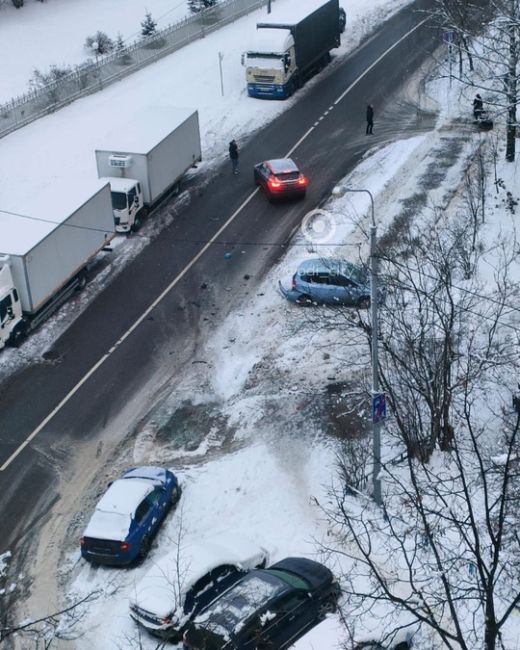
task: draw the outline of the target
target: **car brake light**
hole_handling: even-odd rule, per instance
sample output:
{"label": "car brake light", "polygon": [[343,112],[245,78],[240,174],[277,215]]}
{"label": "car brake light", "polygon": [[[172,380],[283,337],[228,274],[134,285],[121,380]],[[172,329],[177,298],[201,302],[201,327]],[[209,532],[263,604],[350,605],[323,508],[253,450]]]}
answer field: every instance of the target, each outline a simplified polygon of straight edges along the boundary
{"label": "car brake light", "polygon": [[170,624],[172,620],[171,617],[166,617],[162,619],[161,622],[164,625],[168,625]]}
{"label": "car brake light", "polygon": [[125,552],[126,551],[130,550],[130,544],[126,542],[122,542],[120,545],[120,550]]}
{"label": "car brake light", "polygon": [[308,183],[308,181],[306,177],[302,174],[301,173],[298,179],[298,184],[301,185],[307,185]]}
{"label": "car brake light", "polygon": [[268,182],[270,189],[279,189],[282,185],[282,183],[273,178],[270,178]]}
{"label": "car brake light", "polygon": [[296,274],[294,274],[292,280],[292,289],[296,289]]}
{"label": "car brake light", "polygon": [[85,539],[86,538],[82,537],[80,539],[80,545],[83,546],[85,545]]}

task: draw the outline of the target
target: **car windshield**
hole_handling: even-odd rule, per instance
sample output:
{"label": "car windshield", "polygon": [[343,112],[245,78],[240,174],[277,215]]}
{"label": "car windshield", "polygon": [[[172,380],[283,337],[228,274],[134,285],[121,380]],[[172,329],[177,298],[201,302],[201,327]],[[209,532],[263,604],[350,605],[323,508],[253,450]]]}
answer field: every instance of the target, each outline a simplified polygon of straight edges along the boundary
{"label": "car windshield", "polygon": [[116,210],[122,210],[126,209],[127,205],[127,195],[123,192],[111,192],[112,204],[112,208]]}
{"label": "car windshield", "polygon": [[358,284],[366,284],[368,280],[366,271],[364,268],[360,267],[350,264],[344,263],[341,268],[342,274],[346,277],[351,279]]}
{"label": "car windshield", "polygon": [[227,639],[239,627],[243,627],[246,620],[278,594],[286,590],[288,586],[277,577],[266,572],[256,572],[247,576],[227,592],[220,597],[197,618],[197,625]]}

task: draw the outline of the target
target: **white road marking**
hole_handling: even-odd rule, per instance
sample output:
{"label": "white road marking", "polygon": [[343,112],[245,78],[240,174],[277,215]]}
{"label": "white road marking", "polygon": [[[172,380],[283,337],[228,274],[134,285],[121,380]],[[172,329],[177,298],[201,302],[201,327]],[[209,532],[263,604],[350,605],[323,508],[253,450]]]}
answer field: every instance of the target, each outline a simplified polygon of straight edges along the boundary
{"label": "white road marking", "polygon": [[[116,342],[90,369],[83,377],[69,392],[0,467],[0,472],[3,472],[41,431],[48,423],[70,400],[79,390],[83,385],[146,318],[150,313],[178,283],[217,239],[258,192],[257,187],[243,202],[214,235],[201,249],[144,312]],[[425,18],[380,55],[333,103],[329,110],[333,109],[355,86],[374,67],[390,52],[428,20]],[[284,157],[289,157],[308,137],[323,118],[323,115],[319,121],[309,128]]]}

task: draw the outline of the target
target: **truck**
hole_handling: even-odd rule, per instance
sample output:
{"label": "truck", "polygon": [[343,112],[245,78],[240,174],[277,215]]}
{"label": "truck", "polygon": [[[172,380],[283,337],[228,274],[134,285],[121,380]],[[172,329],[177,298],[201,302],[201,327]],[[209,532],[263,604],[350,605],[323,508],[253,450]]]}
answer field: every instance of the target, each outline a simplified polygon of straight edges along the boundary
{"label": "truck", "polygon": [[109,184],[97,181],[73,188],[69,187],[59,195],[37,196],[34,209],[30,214],[22,208],[15,211],[10,210],[0,203],[0,350],[7,345],[18,346],[28,333],[36,327],[62,304],[75,291],[85,285],[90,264],[99,251],[106,247],[115,234]]}
{"label": "truck", "polygon": [[201,149],[198,111],[191,109],[183,109],[168,107],[156,107],[148,109],[117,128],[117,132],[109,134],[109,148],[97,149],[95,153],[98,177],[110,183],[114,219],[116,231],[124,233],[138,230],[144,217],[172,192],[188,169],[201,160]]}
{"label": "truck", "polygon": [[293,94],[308,78],[321,69],[330,61],[330,50],[340,45],[340,35],[345,26],[346,14],[339,4],[339,0],[323,0],[317,7],[315,0],[311,3],[307,0],[293,0],[292,5],[286,5],[267,19],[257,23],[256,39],[248,51],[243,54],[242,61],[246,69],[247,90],[250,97],[269,99],[285,99]]}

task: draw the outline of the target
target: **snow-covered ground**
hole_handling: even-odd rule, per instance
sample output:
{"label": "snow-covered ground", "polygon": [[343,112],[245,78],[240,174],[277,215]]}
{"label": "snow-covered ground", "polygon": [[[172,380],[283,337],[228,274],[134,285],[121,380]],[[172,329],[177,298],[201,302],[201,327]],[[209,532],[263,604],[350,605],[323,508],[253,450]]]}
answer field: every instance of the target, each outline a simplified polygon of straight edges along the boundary
{"label": "snow-covered ground", "polygon": [[[183,482],[184,492],[178,509],[167,520],[147,560],[139,567],[124,571],[93,568],[80,560],[79,550],[71,545],[59,574],[65,601],[70,602],[93,592],[97,597],[85,605],[80,621],[62,620],[61,634],[77,648],[129,649],[138,642],[136,629],[128,615],[128,602],[136,581],[177,541],[180,527],[189,535],[201,536],[239,531],[268,547],[274,561],[288,555],[321,556],[318,542],[328,537],[329,523],[322,510],[335,477],[336,439],[326,436],[326,423],[312,416],[313,399],[326,385],[346,379],[344,360],[332,353],[339,340],[334,331],[316,345],[315,333],[305,327],[306,311],[284,301],[276,290],[279,277],[287,281],[302,256],[335,254],[352,259],[366,256],[367,197],[356,194],[332,199],[326,207],[334,224],[333,240],[309,251],[302,235],[257,290],[258,299],[234,310],[205,345],[205,362],[181,378],[183,393],[174,390],[140,434],[125,461],[136,464],[168,462]],[[67,174],[95,175],[93,150],[117,121],[112,108],[115,102],[124,102],[138,111],[153,103],[175,104],[175,88],[184,85],[182,103],[199,107],[207,166],[220,157],[230,136],[241,136],[269,120],[291,103],[255,103],[258,108],[252,116],[245,93],[239,55],[257,16],[252,15],[206,39],[203,56],[216,59],[214,69],[190,68],[196,44],[101,93],[85,99],[4,139],[0,151],[0,194],[13,207],[17,192],[30,180],[43,193],[66,184]],[[440,102],[441,112],[437,130],[369,153],[347,181],[350,186],[367,188],[374,194],[380,233],[400,210],[402,200],[413,194],[448,137],[461,137],[464,142],[439,188],[428,195],[429,206],[443,201],[447,194],[456,194],[466,160],[480,140],[461,120],[454,125],[454,103],[447,94],[447,84],[438,84],[431,89]],[[203,443],[189,451],[160,436],[159,422],[177,411],[188,394],[193,407],[213,405],[234,433],[228,447],[223,447],[223,433],[217,425],[204,432]],[[22,347],[23,361],[11,350],[0,359],[5,372],[37,358],[73,315],[66,310]],[[389,10],[387,2],[352,2],[343,53]],[[298,646],[323,650],[338,649],[345,633],[334,616]],[[511,228],[502,193],[489,199],[487,219],[491,229],[500,220],[504,229]],[[517,166],[499,163],[498,173],[507,188],[516,188]],[[225,51],[226,94],[222,99],[217,76],[217,51]],[[130,257],[147,239],[120,241],[121,256]],[[351,357],[363,357],[367,350],[353,338]],[[143,648],[156,648],[156,642],[144,635],[139,641]],[[369,633],[373,621],[360,621],[361,635]],[[511,648],[518,647],[518,636],[510,631]],[[392,453],[390,442],[384,442],[384,454]],[[64,169],[64,154],[71,163]],[[340,570],[348,571],[346,560]]]}
{"label": "snow-covered ground", "polygon": [[100,30],[116,41],[119,32],[127,44],[140,37],[142,21],[149,10],[159,30],[178,21],[188,14],[186,0],[96,0],[46,0],[42,2],[28,0],[22,8],[17,10],[9,0],[0,5],[0,59],[3,63],[0,69],[0,104],[29,91],[29,82],[35,69],[46,72],[52,64],[63,67],[79,64],[94,56],[84,46],[86,38]]}

